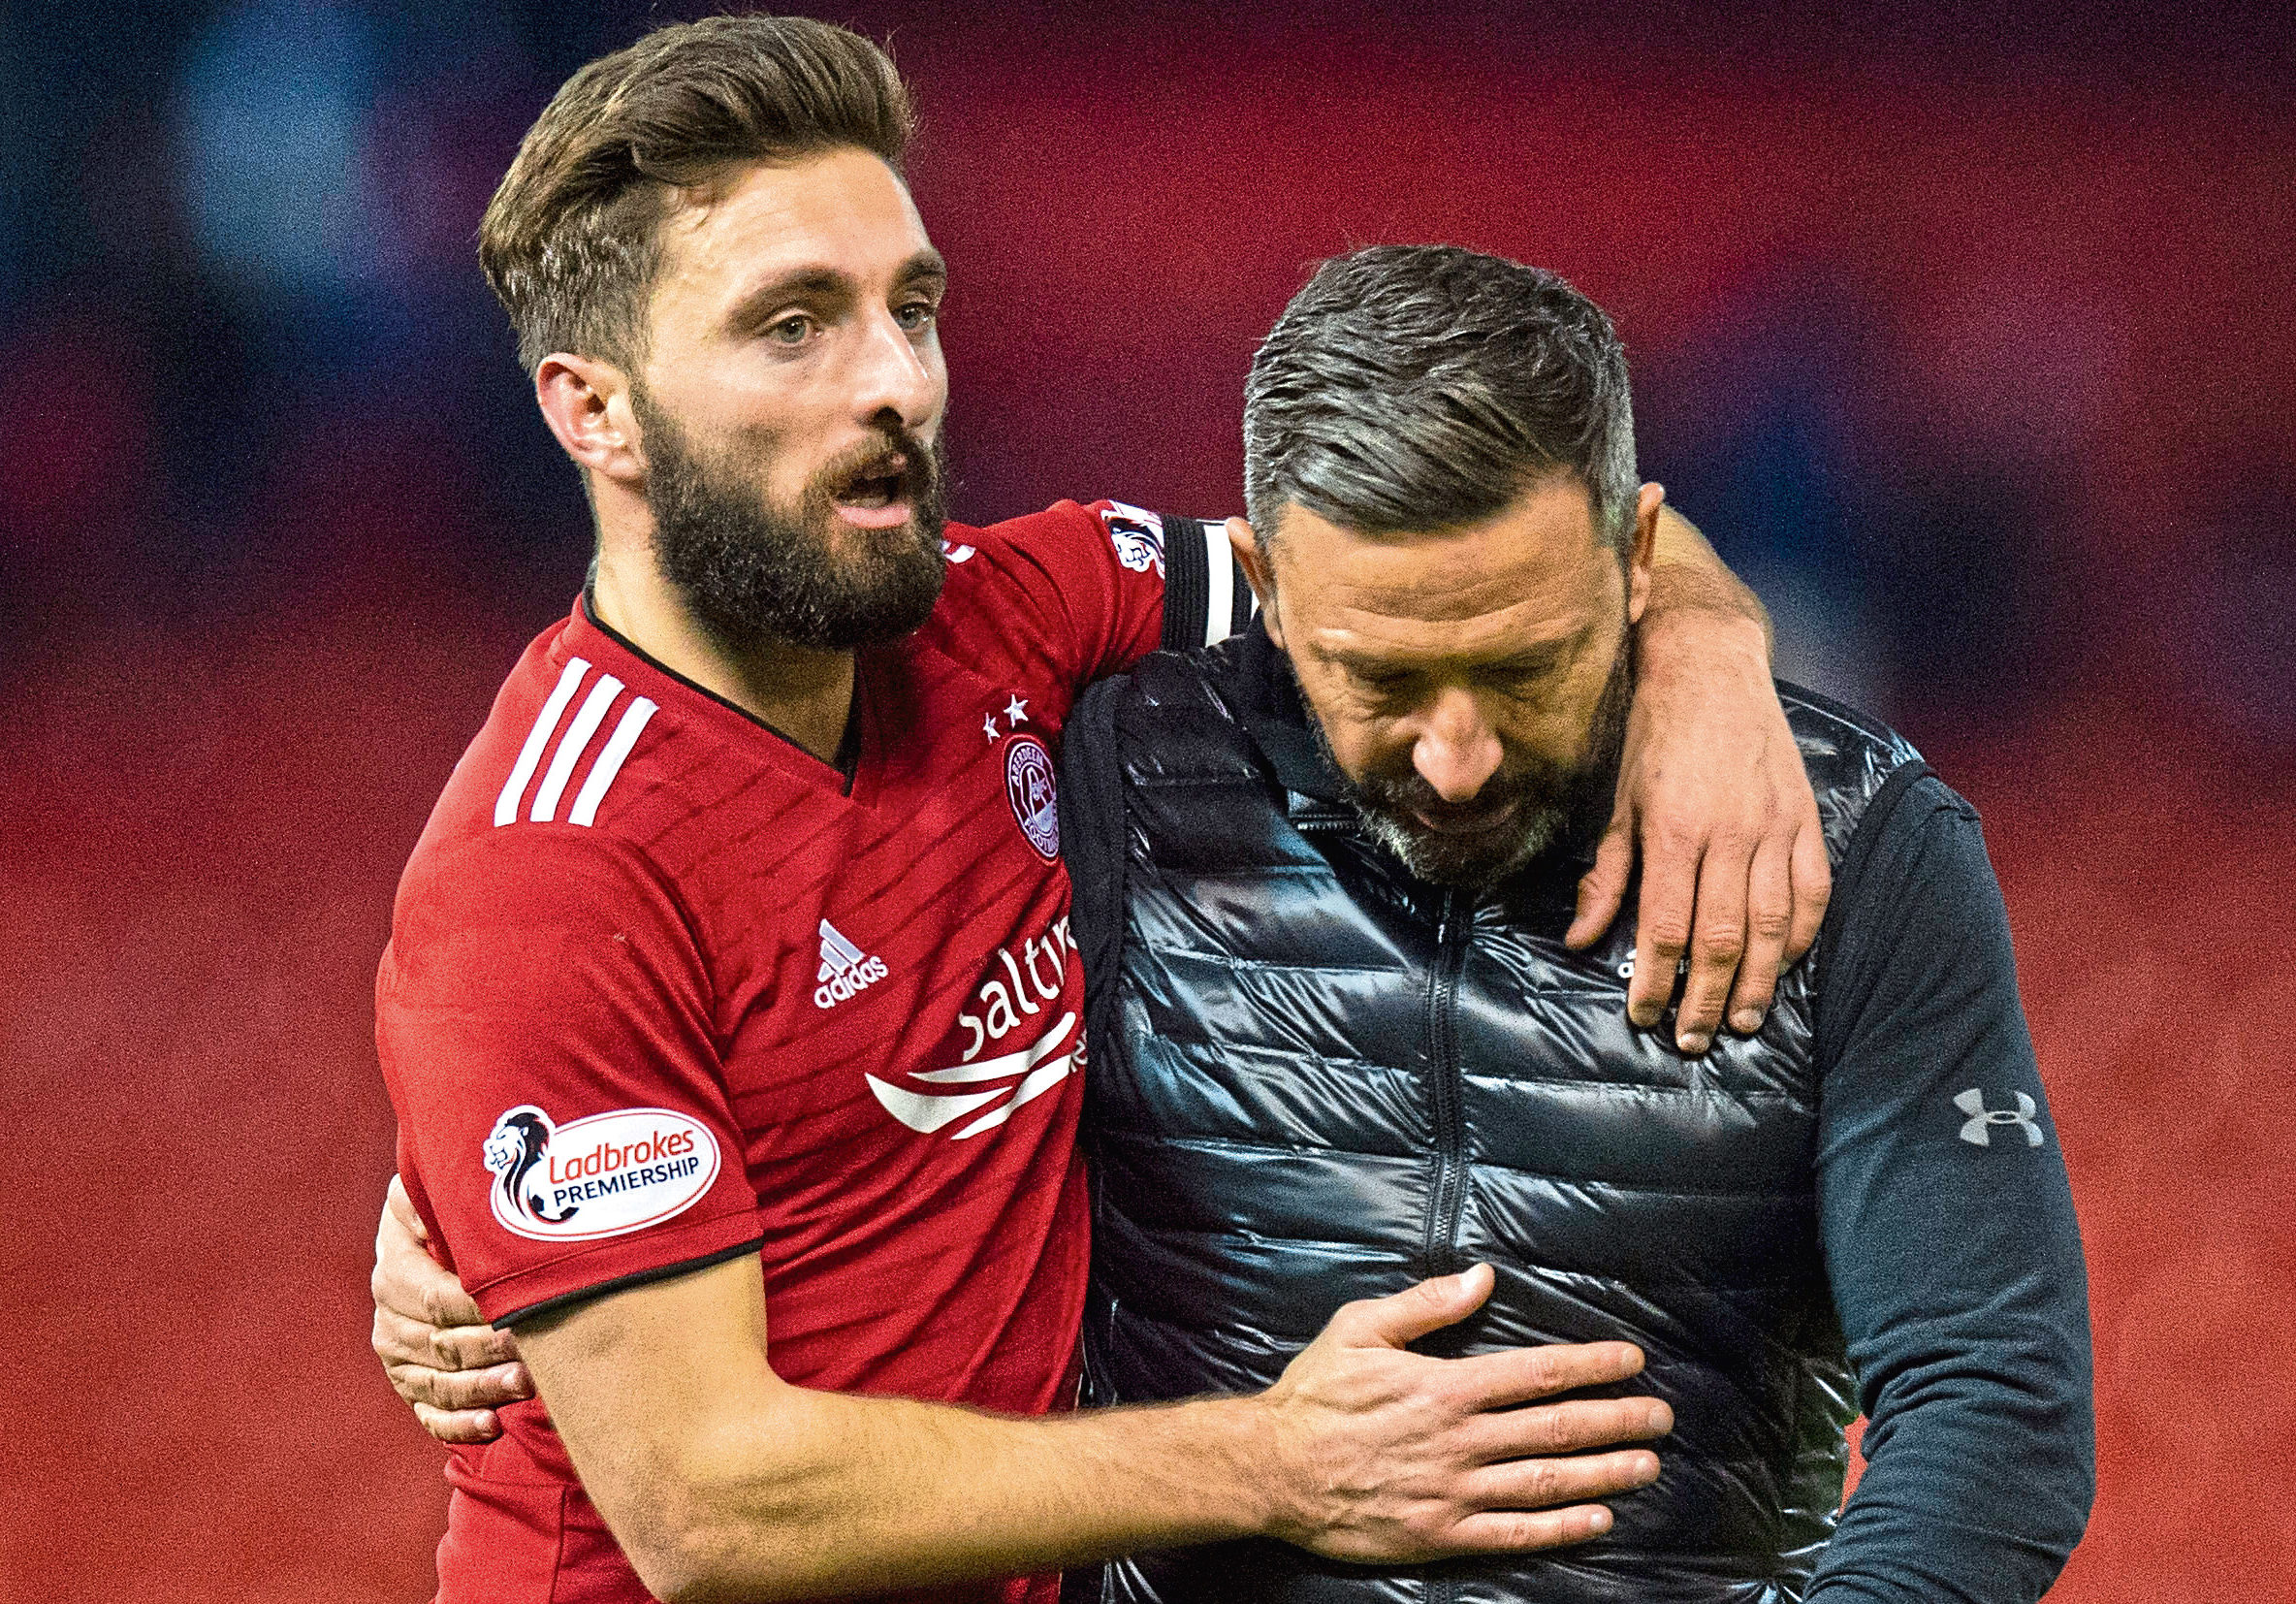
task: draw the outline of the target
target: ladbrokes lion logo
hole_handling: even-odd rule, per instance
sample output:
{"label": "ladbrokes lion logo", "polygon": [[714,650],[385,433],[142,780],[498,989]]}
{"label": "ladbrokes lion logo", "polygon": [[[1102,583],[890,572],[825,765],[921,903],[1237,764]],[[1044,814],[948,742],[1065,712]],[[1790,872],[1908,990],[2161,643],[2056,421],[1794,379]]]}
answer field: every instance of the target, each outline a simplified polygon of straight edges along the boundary
{"label": "ladbrokes lion logo", "polygon": [[720,1166],[718,1140],[704,1125],[686,1115],[661,1108],[632,1108],[595,1114],[557,1127],[540,1107],[524,1104],[503,1112],[483,1143],[484,1166],[496,1177],[490,1193],[493,1211],[499,1224],[517,1235],[537,1240],[582,1240],[617,1235],[663,1222],[684,1211],[708,1192]]}
{"label": "ladbrokes lion logo", "polygon": [[1152,568],[1159,580],[1164,578],[1164,531],[1161,517],[1155,513],[1118,502],[1112,502],[1099,512],[1123,567],[1143,574]]}

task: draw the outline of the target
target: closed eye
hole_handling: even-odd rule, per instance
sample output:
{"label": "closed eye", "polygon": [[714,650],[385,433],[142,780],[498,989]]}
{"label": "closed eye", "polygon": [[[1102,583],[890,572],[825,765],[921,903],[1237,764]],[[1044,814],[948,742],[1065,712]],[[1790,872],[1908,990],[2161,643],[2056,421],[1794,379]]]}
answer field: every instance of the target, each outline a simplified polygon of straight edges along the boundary
{"label": "closed eye", "polygon": [[1482,683],[1506,694],[1521,694],[1534,690],[1553,676],[1560,663],[1550,661],[1536,665],[1508,665],[1482,671],[1475,677]]}
{"label": "closed eye", "polygon": [[1354,668],[1349,671],[1350,677],[1358,690],[1375,696],[1389,697],[1398,695],[1408,690],[1414,677],[1406,672],[1379,672]]}

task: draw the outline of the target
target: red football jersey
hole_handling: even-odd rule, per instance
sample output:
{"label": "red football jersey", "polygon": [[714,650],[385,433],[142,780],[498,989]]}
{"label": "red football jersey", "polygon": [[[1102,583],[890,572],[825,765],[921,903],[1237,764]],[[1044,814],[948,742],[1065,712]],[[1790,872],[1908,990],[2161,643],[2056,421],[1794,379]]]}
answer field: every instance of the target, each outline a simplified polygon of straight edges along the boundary
{"label": "red football jersey", "polygon": [[[1053,762],[1063,720],[1082,685],[1165,642],[1218,637],[1245,615],[1217,530],[1184,525],[1196,583],[1166,583],[1163,524],[1130,507],[1069,503],[987,529],[949,529],[947,584],[929,624],[898,644],[858,654],[855,764],[848,776],[619,639],[582,606],[529,647],[446,788],[403,877],[378,981],[378,1047],[400,1123],[399,1168],[436,1244],[494,1323],[743,1253],[761,1257],[774,1371],[796,1385],[1042,1413],[1069,1400],[1089,1243],[1076,1129],[1085,1051],[1081,978],[1069,938]],[[448,1530],[438,1552],[441,1599],[643,1600],[647,1594],[588,1498],[539,1404],[506,1407],[497,1442],[452,1453]],[[972,1589],[974,1598],[1052,1596],[1043,1580]]]}

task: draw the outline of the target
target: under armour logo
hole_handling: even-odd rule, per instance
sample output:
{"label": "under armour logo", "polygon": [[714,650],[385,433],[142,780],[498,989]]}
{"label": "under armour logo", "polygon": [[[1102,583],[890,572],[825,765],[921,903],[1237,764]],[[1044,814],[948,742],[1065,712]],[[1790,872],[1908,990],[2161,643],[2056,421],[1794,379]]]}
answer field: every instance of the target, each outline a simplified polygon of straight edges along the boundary
{"label": "under armour logo", "polygon": [[2016,1109],[1988,1109],[1981,1089],[1970,1088],[1955,1096],[1952,1101],[1968,1117],[1959,1131],[1961,1140],[1981,1146],[1991,1146],[1990,1126],[2014,1125],[2022,1127],[2027,1146],[2037,1147],[2043,1144],[2044,1136],[2033,1116],[2038,1109],[2034,1099],[2023,1092],[2015,1092]]}

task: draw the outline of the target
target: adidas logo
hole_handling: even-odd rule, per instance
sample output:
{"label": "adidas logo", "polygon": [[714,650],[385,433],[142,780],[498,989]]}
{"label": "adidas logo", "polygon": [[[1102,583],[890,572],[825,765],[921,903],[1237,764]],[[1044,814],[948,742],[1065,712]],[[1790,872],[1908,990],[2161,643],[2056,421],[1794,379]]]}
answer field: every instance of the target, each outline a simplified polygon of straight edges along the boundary
{"label": "adidas logo", "polygon": [[866,955],[824,918],[819,922],[819,963],[813,999],[817,1008],[826,1010],[852,997],[888,975],[887,965],[878,957]]}

